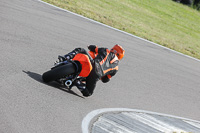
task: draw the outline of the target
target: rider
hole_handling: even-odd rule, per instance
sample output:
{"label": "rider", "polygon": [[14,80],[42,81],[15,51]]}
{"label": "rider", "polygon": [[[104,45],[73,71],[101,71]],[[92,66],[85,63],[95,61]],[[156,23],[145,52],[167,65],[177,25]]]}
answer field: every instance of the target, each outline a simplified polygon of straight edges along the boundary
{"label": "rider", "polygon": [[79,53],[86,54],[88,55],[89,52],[91,58],[92,57],[93,59],[90,58],[93,68],[88,77],[86,77],[86,84],[78,80],[75,81],[74,84],[81,92],[83,95],[84,96],[89,96],[93,94],[93,90],[95,89],[97,81],[100,80],[104,83],[108,83],[106,82],[110,81],[111,77],[115,75],[118,70],[118,65],[119,61],[123,58],[125,51],[120,45],[116,44],[110,51],[108,48],[98,48],[97,46],[93,45],[89,45],[88,48],[91,51],[87,52],[85,49],[81,48],[77,48],[72,51],[64,56],[67,59],[73,59],[75,55]]}

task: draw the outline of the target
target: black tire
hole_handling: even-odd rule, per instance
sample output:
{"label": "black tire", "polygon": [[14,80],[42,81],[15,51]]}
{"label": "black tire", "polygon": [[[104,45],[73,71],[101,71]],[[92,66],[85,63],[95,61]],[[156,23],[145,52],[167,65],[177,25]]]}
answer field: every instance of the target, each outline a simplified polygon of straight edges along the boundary
{"label": "black tire", "polygon": [[44,73],[42,76],[43,81],[47,83],[63,77],[64,76],[75,73],[76,72],[76,68],[75,67],[72,63],[68,63],[68,64],[63,65],[55,68]]}

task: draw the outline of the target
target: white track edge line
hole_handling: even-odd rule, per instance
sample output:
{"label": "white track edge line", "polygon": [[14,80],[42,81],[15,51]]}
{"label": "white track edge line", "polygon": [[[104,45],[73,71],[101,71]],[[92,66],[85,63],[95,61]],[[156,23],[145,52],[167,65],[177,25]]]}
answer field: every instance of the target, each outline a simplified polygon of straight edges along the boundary
{"label": "white track edge line", "polygon": [[129,33],[115,28],[99,22],[89,18],[83,16],[78,14],[62,8],[56,6],[49,3],[45,2],[41,0],[36,0],[40,2],[56,8],[61,10],[72,14],[88,20],[99,24],[109,28],[123,33],[136,38],[147,42],[163,48],[174,52],[178,54],[182,55],[197,61],[200,62],[200,60],[191,56],[187,55],[184,54],[174,50],[158,44],[145,39]]}
{"label": "white track edge line", "polygon": [[159,113],[148,111],[135,109],[125,108],[102,108],[104,109],[100,109],[94,110],[89,113],[83,118],[82,125],[82,133],[89,133],[89,128],[91,120],[96,116],[97,116],[104,113],[113,112],[135,112],[142,113],[151,114],[158,115],[166,117],[170,117],[172,118],[179,119],[192,122],[199,123],[200,123],[200,121],[190,119],[176,116],[165,114]]}

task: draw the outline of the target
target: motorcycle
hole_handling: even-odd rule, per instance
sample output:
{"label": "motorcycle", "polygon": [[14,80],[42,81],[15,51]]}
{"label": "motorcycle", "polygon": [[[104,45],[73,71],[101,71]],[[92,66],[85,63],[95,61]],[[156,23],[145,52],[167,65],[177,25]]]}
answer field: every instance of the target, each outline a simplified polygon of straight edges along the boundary
{"label": "motorcycle", "polygon": [[42,78],[45,83],[55,81],[63,85],[68,89],[71,89],[75,80],[80,80],[78,81],[84,82],[86,78],[90,73],[92,69],[92,60],[91,53],[87,54],[89,55],[78,53],[78,55],[77,53],[73,59],[66,60],[63,56],[58,56],[58,61],[55,62],[53,67],[48,71],[44,73],[43,72]]}

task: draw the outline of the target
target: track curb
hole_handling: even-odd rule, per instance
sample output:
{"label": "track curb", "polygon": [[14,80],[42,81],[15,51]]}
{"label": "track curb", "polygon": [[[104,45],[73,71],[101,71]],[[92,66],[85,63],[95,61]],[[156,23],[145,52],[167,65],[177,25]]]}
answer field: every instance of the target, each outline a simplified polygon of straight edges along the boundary
{"label": "track curb", "polygon": [[[85,116],[82,122],[82,133],[90,133],[92,129],[93,126],[94,128],[94,123],[97,122],[99,117],[103,117],[101,116],[105,114],[110,114],[115,115],[117,114],[126,112],[131,113],[138,113],[143,114],[154,115],[158,116],[162,118],[168,118],[180,120],[187,121],[193,123],[198,123],[199,127],[198,125],[199,130],[197,131],[200,131],[200,121],[190,119],[176,116],[165,114],[159,113],[148,111],[135,109],[123,108],[102,108],[104,109],[99,109],[92,111]],[[179,132],[183,132],[182,130]]]}

